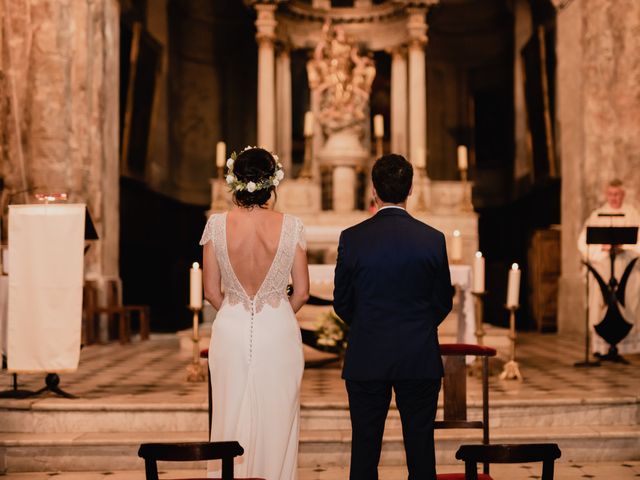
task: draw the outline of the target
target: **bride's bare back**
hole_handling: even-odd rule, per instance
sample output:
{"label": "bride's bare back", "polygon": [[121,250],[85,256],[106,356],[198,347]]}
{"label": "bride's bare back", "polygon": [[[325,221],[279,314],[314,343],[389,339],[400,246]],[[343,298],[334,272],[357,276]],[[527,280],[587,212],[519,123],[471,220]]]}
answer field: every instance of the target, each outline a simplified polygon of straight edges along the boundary
{"label": "bride's bare back", "polygon": [[234,209],[228,213],[226,227],[228,256],[235,275],[249,297],[253,297],[259,290],[272,264],[277,252],[281,237],[284,215],[270,210],[255,208],[250,210],[244,209]]}

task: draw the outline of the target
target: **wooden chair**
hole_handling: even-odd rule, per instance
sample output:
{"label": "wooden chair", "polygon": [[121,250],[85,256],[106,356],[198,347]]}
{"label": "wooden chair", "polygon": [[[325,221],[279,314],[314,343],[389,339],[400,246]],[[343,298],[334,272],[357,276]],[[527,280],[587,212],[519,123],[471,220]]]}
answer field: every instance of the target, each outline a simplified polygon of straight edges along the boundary
{"label": "wooden chair", "polygon": [[[220,480],[242,480],[234,478],[234,458],[241,455],[245,452],[238,442],[233,441],[229,442],[203,442],[181,443],[149,443],[141,444],[137,455],[145,460],[145,471],[147,480],[159,480],[158,474],[157,461],[191,461],[222,460],[222,476]],[[208,480],[204,477],[188,479],[191,480]],[[245,480],[265,480],[263,479],[241,479]]]}
{"label": "wooden chair", "polygon": [[503,445],[462,445],[456,453],[456,458],[465,462],[465,473],[463,477],[447,477],[451,480],[457,479],[472,480],[478,480],[480,477],[477,472],[477,463],[522,463],[543,462],[541,480],[553,480],[554,476],[554,463],[556,459],[560,458],[561,452],[557,444],[505,444]]}
{"label": "wooden chair", "polygon": [[117,280],[108,280],[106,286],[106,303],[103,307],[98,305],[97,282],[93,281],[85,281],[85,303],[83,307],[85,318],[85,330],[88,343],[93,343],[97,341],[97,330],[96,326],[101,314],[107,314],[109,331],[117,329],[117,337],[121,344],[129,343],[131,336],[131,325],[133,317],[138,316],[141,340],[148,340],[150,332],[150,318],[149,307],[145,305],[123,305],[121,291]]}
{"label": "wooden chair", "polygon": [[200,351],[200,359],[207,359],[207,367],[208,389],[208,424],[209,438],[211,438],[212,422],[212,394],[211,373],[208,362],[208,357],[209,349],[205,348]]}
{"label": "wooden chair", "polygon": [[[442,389],[443,395],[443,420],[435,422],[435,428],[450,429],[482,429],[482,443],[486,446],[489,442],[489,394],[488,383],[489,371],[488,358],[496,355],[496,350],[490,347],[467,344],[441,344],[440,349],[444,364],[444,373]],[[467,420],[467,372],[466,355],[474,355],[480,358],[482,363],[482,420]],[[489,479],[489,463],[484,463],[484,474],[478,478],[482,479]],[[438,480],[450,480],[463,477],[455,477],[437,474]]]}

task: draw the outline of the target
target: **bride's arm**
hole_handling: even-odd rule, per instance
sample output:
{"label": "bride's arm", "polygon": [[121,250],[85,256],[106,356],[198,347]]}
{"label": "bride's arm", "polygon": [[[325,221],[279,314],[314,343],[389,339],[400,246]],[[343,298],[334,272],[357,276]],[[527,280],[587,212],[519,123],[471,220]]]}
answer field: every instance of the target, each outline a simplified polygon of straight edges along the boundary
{"label": "bride's arm", "polygon": [[203,272],[204,294],[207,301],[217,310],[219,310],[223,300],[224,296],[221,290],[221,276],[214,249],[212,242],[207,242],[203,248]]}
{"label": "bride's arm", "polygon": [[307,301],[309,297],[309,276],[306,251],[297,245],[291,274],[293,286],[293,292],[290,298],[290,303],[294,312],[297,312]]}

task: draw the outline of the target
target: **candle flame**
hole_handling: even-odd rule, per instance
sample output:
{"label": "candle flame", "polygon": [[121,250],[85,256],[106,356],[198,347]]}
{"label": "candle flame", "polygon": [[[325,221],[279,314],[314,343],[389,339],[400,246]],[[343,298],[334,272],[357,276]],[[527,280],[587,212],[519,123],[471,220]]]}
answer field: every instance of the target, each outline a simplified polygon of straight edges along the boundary
{"label": "candle flame", "polygon": [[192,264],[192,268],[196,270],[199,269],[200,266],[198,262],[195,262]]}
{"label": "candle flame", "polygon": [[460,231],[458,230],[454,230],[453,232],[453,236],[458,237],[461,235]]}
{"label": "candle flame", "polygon": [[517,263],[513,263],[511,267],[512,270],[518,270],[519,268],[518,264]]}
{"label": "candle flame", "polygon": [[482,256],[482,252],[478,251],[475,254],[476,258],[481,258]]}

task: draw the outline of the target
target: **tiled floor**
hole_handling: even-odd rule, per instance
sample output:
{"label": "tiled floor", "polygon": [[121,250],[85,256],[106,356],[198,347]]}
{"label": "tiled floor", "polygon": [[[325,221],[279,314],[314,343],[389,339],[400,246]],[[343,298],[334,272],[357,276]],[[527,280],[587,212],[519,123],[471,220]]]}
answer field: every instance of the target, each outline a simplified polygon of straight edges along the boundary
{"label": "tiled floor", "polygon": [[[640,478],[640,462],[621,462],[617,463],[583,464],[557,463],[555,470],[555,480],[583,480],[587,479],[606,480],[628,480]],[[144,474],[140,472],[82,472],[64,473],[51,472],[47,473],[18,473],[5,475],[0,477],[7,480],[144,480]],[[529,465],[495,465],[491,467],[492,477],[496,480],[522,480],[539,479],[541,470],[537,464]],[[344,480],[348,478],[348,471],[342,468],[319,469],[299,469],[299,480]],[[379,470],[380,480],[403,480],[407,479],[406,470],[402,467],[384,467]],[[161,479],[191,478],[196,475],[201,475],[200,471],[171,471],[159,474]],[[458,470],[446,466],[439,469],[440,473],[447,473]]]}
{"label": "tiled floor", "polygon": [[[205,404],[207,400],[207,383],[186,383],[186,367],[190,361],[188,353],[180,352],[174,335],[156,336],[150,341],[125,345],[113,344],[88,346],[82,350],[80,368],[75,372],[61,375],[61,387],[89,402],[106,403],[156,403]],[[599,368],[584,369],[574,368],[573,363],[582,359],[580,338],[550,334],[525,333],[519,335],[517,355],[524,381],[502,380],[498,378],[502,363],[501,359],[492,359],[491,363],[493,374],[490,379],[491,401],[512,400],[640,397],[640,355],[627,355],[630,365],[605,363]],[[346,395],[338,364],[334,363],[323,368],[306,369],[301,394],[302,404],[333,403],[346,404]],[[19,375],[19,388],[38,389],[43,385],[43,375]],[[480,381],[471,377],[468,390],[471,396],[480,396]],[[0,375],[0,390],[10,389],[12,377],[5,372]],[[38,400],[21,400],[26,403]],[[308,348],[309,356],[315,355]]]}

